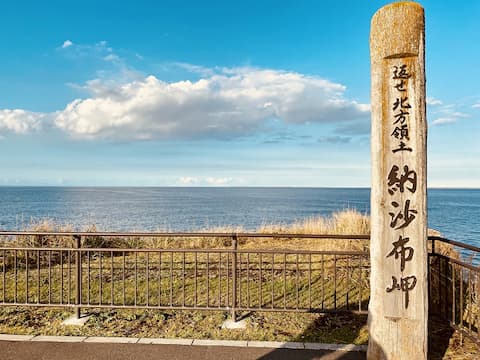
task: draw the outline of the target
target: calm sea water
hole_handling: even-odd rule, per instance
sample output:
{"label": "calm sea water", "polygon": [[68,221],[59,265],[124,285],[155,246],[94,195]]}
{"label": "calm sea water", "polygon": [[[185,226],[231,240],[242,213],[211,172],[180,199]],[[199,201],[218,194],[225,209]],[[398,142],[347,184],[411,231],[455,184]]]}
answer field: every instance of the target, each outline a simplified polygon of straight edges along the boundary
{"label": "calm sea water", "polygon": [[[332,212],[352,207],[363,213],[368,213],[370,190],[362,188],[181,188],[177,187],[151,188],[113,188],[105,187],[97,188],[51,187],[0,187],[0,228],[7,230],[24,229],[30,221],[48,218],[60,224],[72,224],[78,230],[95,223],[98,230],[125,231],[141,230],[150,231],[156,230],[183,231],[195,230],[224,225],[240,225],[249,230],[253,230],[263,223],[289,223],[305,217],[317,215],[330,215]],[[480,246],[480,189],[430,189],[428,193],[429,227],[439,230],[446,237]]]}

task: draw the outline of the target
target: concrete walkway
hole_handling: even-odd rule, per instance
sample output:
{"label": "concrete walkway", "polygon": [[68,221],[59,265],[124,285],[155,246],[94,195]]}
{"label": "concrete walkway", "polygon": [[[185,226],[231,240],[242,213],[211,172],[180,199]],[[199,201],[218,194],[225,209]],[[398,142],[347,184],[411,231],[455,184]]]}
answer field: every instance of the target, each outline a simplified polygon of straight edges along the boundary
{"label": "concrete walkway", "polygon": [[167,360],[205,360],[209,359],[220,360],[237,359],[241,360],[254,359],[288,359],[311,360],[315,359],[330,360],[354,360],[367,359],[364,351],[344,351],[348,349],[364,349],[350,345],[340,347],[341,350],[327,350],[337,345],[321,344],[285,343],[267,342],[250,342],[250,347],[246,341],[220,341],[208,340],[168,339],[126,338],[76,337],[18,336],[0,335],[0,352],[2,360],[18,359],[35,360],[88,360],[93,359],[110,360],[148,360],[152,359]]}

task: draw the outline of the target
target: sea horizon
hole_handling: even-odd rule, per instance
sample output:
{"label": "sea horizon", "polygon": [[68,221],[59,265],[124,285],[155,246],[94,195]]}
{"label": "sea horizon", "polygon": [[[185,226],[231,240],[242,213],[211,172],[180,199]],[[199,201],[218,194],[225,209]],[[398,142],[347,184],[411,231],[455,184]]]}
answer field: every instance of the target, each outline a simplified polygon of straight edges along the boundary
{"label": "sea horizon", "polygon": [[[252,232],[267,224],[289,224],[311,217],[328,217],[336,212],[348,209],[354,209],[363,214],[370,215],[370,187],[313,187],[193,186],[0,186],[0,200],[3,205],[0,209],[0,228],[6,230],[24,230],[43,220],[48,220],[58,226],[69,225],[75,230],[81,230],[93,225],[100,231],[193,231],[226,227],[238,227]],[[480,246],[480,189],[462,188],[428,188],[428,227],[439,231],[443,236],[473,245]]]}
{"label": "sea horizon", "polygon": [[[247,188],[257,188],[288,189],[292,188],[307,189],[371,189],[371,186],[296,186],[247,186],[249,185],[241,186],[232,186],[228,185],[220,186],[193,186],[171,185],[93,185],[0,185],[0,188],[192,188],[190,189],[199,188],[233,188],[231,189],[240,188],[238,189]],[[444,186],[446,187],[435,186],[427,187],[427,190],[431,189],[434,190],[480,190],[480,187],[467,187],[469,186],[456,187]]]}

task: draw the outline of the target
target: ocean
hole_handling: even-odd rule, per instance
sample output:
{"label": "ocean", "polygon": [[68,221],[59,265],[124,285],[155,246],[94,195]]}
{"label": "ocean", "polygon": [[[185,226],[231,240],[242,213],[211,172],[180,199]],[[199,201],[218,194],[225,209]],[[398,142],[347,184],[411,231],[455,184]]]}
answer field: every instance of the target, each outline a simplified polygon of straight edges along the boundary
{"label": "ocean", "polygon": [[[348,208],[357,210],[363,213],[369,213],[370,190],[365,188],[240,188],[220,187],[216,188],[160,187],[156,188],[136,187],[0,187],[0,228],[4,230],[16,230],[25,229],[30,222],[48,218],[59,224],[72,224],[76,230],[80,230],[94,223],[99,231],[153,231],[157,230],[180,231],[190,231],[221,226],[241,226],[248,230],[254,230],[262,224],[275,223],[290,223],[306,217],[319,215],[328,216],[333,212]],[[438,230],[446,237],[480,247],[480,189],[428,189],[429,227]]]}

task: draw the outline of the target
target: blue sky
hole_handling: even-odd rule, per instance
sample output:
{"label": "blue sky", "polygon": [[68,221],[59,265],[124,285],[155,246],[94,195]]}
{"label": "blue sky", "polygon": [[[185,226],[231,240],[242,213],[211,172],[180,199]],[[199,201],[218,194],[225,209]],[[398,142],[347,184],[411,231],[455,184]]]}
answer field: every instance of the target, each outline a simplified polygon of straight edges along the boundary
{"label": "blue sky", "polygon": [[[88,1],[79,2],[29,1],[3,2],[0,14],[1,31],[0,82],[0,185],[72,185],[193,186],[370,186],[369,115],[370,76],[368,43],[371,17],[386,1],[131,1]],[[429,187],[480,187],[480,55],[478,18],[480,5],[479,1],[463,1],[461,7],[445,1],[422,1],[426,11],[426,51],[429,136],[428,153]]]}

